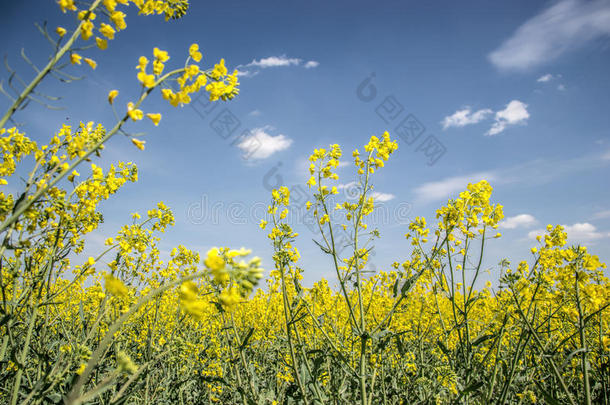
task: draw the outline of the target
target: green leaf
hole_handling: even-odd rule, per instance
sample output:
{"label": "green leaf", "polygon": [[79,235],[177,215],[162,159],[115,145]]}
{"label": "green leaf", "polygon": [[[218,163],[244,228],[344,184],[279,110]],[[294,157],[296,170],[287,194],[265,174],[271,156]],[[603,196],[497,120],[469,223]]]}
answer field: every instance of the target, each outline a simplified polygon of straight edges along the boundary
{"label": "green leaf", "polygon": [[461,392],[459,396],[456,401],[459,402],[460,399],[464,396],[472,392],[477,390],[482,386],[484,385],[484,382],[480,381],[478,381],[471,384],[463,390]]}
{"label": "green leaf", "polygon": [[60,403],[62,399],[62,398],[61,394],[57,393],[51,393],[53,394],[48,394],[45,399],[53,403]]}
{"label": "green leaf", "polygon": [[437,340],[437,344],[438,346],[445,355],[449,358],[451,358],[451,353],[449,349],[444,345],[444,343],[439,340]]}
{"label": "green leaf", "polygon": [[495,337],[497,335],[493,334],[487,334],[479,337],[473,341],[471,343],[472,346],[476,346],[484,342],[485,341]]}
{"label": "green leaf", "polygon": [[242,340],[239,349],[242,350],[247,346],[248,341],[252,335],[254,331],[254,329],[255,328],[251,327]]}

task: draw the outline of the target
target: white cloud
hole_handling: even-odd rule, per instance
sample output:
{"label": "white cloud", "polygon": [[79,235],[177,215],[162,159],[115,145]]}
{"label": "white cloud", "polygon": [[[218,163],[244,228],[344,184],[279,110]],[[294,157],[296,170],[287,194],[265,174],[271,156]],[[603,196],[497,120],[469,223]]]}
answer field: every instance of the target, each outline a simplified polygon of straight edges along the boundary
{"label": "white cloud", "polygon": [[469,175],[450,177],[442,180],[425,183],[415,189],[416,199],[422,202],[426,202],[445,199],[452,195],[464,190],[469,183],[474,183],[484,179],[490,181],[494,180],[496,178],[494,174],[490,172],[481,172],[479,173],[474,173]]}
{"label": "white cloud", "polygon": [[509,125],[524,124],[530,116],[527,110],[527,105],[518,100],[512,100],[506,107],[504,110],[497,111],[495,115],[495,122],[485,135],[495,135],[504,131]]}
{"label": "white cloud", "polygon": [[395,198],[395,195],[387,193],[375,192],[374,191],[371,195],[375,201],[380,202],[386,202],[391,200]]}
{"label": "white cloud", "polygon": [[253,71],[237,69],[238,71],[237,76],[240,77],[251,77],[255,76],[260,72],[258,71]]}
{"label": "white cloud", "polygon": [[273,136],[265,132],[266,128],[256,128],[251,131],[252,135],[244,138],[237,146],[243,153],[245,157],[257,160],[266,159],[275,153],[289,148],[293,141],[289,138],[282,134],[275,136]]}
{"label": "white cloud", "polygon": [[537,79],[537,82],[548,82],[552,80],[554,78],[552,74],[549,73],[542,76]]}
{"label": "white cloud", "polygon": [[259,116],[261,115],[261,111],[256,109],[248,113],[248,116],[254,117]]}
{"label": "white cloud", "polygon": [[598,232],[597,228],[593,225],[589,223],[576,223],[572,225],[565,225],[565,231],[568,233],[568,237],[577,240],[590,240],[597,239],[610,236],[608,233]]}
{"label": "white cloud", "polygon": [[565,91],[566,89],[565,85],[564,84],[560,84],[557,86],[557,90],[561,91]]}
{"label": "white cloud", "polygon": [[354,181],[351,182],[343,184],[338,184],[337,187],[339,190],[348,188],[357,186],[358,183]]}
{"label": "white cloud", "polygon": [[[503,110],[496,111],[494,117],[494,122],[489,130],[484,135],[495,135],[504,131],[508,126],[518,124],[525,124],[530,115],[527,109],[528,105],[518,100],[511,100]],[[478,123],[488,118],[494,112],[490,109],[483,109],[473,112],[470,107],[466,107],[457,111],[453,114],[444,118],[442,122],[443,129],[454,127],[464,127],[464,126]]]}
{"label": "white cloud", "polygon": [[272,56],[258,60],[254,60],[246,66],[253,66],[262,68],[277,67],[283,67],[295,65],[299,65],[301,63],[301,59],[295,58],[289,58],[284,55],[280,56]]}
{"label": "white cloud", "polygon": [[610,210],[602,210],[604,211],[599,211],[594,214],[593,217],[595,219],[601,219],[610,218]]}
{"label": "white cloud", "polygon": [[579,48],[598,38],[610,35],[610,2],[606,0],[595,0],[591,1],[577,0],[561,0],[527,21],[523,24],[498,48],[489,54],[489,59],[497,68],[509,70],[523,70],[541,65],[550,62],[566,52]]}
{"label": "white cloud", "polygon": [[532,215],[526,214],[520,214],[515,216],[506,218],[502,220],[499,224],[500,227],[507,229],[514,229],[520,227],[528,227],[538,222]]}
{"label": "white cloud", "polygon": [[285,55],[278,56],[272,56],[259,59],[260,60],[255,59],[251,62],[245,65],[240,65],[237,67],[238,71],[238,76],[243,77],[252,77],[261,72],[259,70],[274,67],[279,67],[302,66],[307,69],[314,68],[319,66],[319,62],[312,60],[303,63],[303,59],[297,58],[290,58]]}
{"label": "white cloud", "polygon": [[311,68],[315,68],[319,66],[319,62],[315,61],[311,60],[313,61],[309,61],[304,64],[304,67],[308,69]]}
{"label": "white cloud", "polygon": [[610,150],[608,151],[601,156],[602,160],[610,160]]}
{"label": "white cloud", "polygon": [[[598,231],[594,225],[584,222],[586,223],[576,223],[572,225],[562,225],[567,233],[569,241],[573,243],[578,242],[588,242],[603,238],[610,237],[610,233]],[[537,229],[528,233],[528,238],[535,239],[539,235],[545,235],[545,229]]]}
{"label": "white cloud", "polygon": [[461,127],[472,124],[475,124],[487,118],[491,114],[494,112],[490,109],[481,109],[475,112],[474,112],[468,107],[457,111],[450,116],[445,117],[442,122],[443,126],[443,130],[452,127]]}

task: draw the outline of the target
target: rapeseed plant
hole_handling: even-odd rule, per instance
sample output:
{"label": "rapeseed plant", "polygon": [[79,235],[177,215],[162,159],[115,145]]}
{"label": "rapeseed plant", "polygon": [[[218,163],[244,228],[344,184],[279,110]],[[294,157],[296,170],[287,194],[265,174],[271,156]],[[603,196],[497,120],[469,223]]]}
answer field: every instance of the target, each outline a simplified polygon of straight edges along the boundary
{"label": "rapeseed plant", "polygon": [[[161,260],[158,236],[175,223],[173,213],[162,201],[118,230],[98,256],[83,258],[86,235],[96,231],[103,218],[98,205],[114,196],[126,183],[138,181],[137,167],[123,161],[104,169],[91,161],[128,120],[139,121],[146,117],[159,126],[162,114],[146,111],[145,101],[157,87],[171,106],[189,103],[193,94],[206,90],[211,101],[230,100],[238,94],[237,71],[229,75],[223,59],[207,70],[200,66],[203,56],[197,44],[190,45],[184,66],[164,73],[171,54],[158,48],[138,59],[136,78],[143,90],[139,98],[119,103],[126,95],[110,89],[107,99],[118,120],[109,130],[93,122],[59,128],[46,145],[38,145],[16,127],[4,127],[50,72],[61,72],[63,60],[96,68],[97,62],[74,51],[87,52],[80,44],[90,42],[105,50],[128,26],[120,7],[135,6],[141,14],[180,18],[189,8],[186,0],[97,0],[87,4],[58,0],[60,11],[74,13],[78,22],[74,29],[59,27],[46,36],[57,45],[49,62],[23,91],[0,120],[0,186],[16,186],[17,165],[34,162],[19,193],[0,192],[0,294],[0,402],[5,403],[115,404],[120,403],[322,404],[501,403],[610,403],[610,287],[603,263],[583,246],[568,246],[564,228],[550,225],[520,263],[499,262],[499,284],[479,284],[486,245],[501,236],[496,230],[503,217],[503,206],[492,201],[493,188],[486,180],[470,185],[436,212],[436,222],[418,216],[405,228],[405,247],[390,268],[372,275],[364,271],[381,233],[372,226],[374,175],[387,165],[398,146],[387,131],[351,153],[358,193],[352,201],[339,200],[337,169],[344,155],[339,145],[313,150],[307,183],[312,194],[306,206],[320,232],[318,242],[339,282],[335,290],[323,278],[307,289],[302,284],[298,235],[287,222],[291,207],[289,188],[273,189],[267,215],[259,222],[273,247],[273,266],[265,280],[262,260],[246,248],[213,247],[204,256],[181,245],[171,250],[168,260]],[[128,134],[136,148],[145,150],[145,142]],[[267,289],[255,288],[263,281]]]}

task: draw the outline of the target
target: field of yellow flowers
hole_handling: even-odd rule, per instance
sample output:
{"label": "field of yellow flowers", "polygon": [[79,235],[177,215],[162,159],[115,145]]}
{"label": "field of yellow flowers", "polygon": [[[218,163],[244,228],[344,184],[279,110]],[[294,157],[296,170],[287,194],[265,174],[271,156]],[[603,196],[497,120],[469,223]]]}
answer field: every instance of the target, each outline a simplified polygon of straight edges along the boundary
{"label": "field of yellow flowers", "polygon": [[[104,50],[126,25],[121,7],[136,7],[140,14],[180,18],[189,8],[186,0],[96,0],[78,8],[73,0],[58,0],[60,11],[75,14],[76,27],[40,31],[57,46],[47,65],[24,88],[0,120],[0,235],[0,402],[8,404],[380,404],[610,404],[610,284],[604,274],[605,265],[583,246],[567,246],[563,227],[550,225],[519,264],[503,262],[500,286],[477,288],[487,239],[501,236],[495,230],[503,217],[503,206],[493,202],[491,185],[486,180],[472,185],[439,208],[433,221],[418,216],[404,231],[412,249],[398,253],[393,267],[372,276],[362,273],[379,233],[366,224],[375,207],[372,191],[373,179],[399,145],[385,132],[348,156],[359,180],[359,197],[349,203],[338,199],[336,170],[345,155],[338,144],[315,150],[311,156],[308,208],[320,228],[319,244],[338,280],[336,288],[323,279],[306,289],[301,283],[304,270],[299,265],[298,237],[286,220],[291,208],[288,188],[273,189],[267,214],[260,224],[274,249],[273,263],[264,273],[261,260],[246,249],[216,248],[202,254],[177,245],[168,260],[160,260],[159,235],[174,222],[173,213],[161,202],[105,241],[106,249],[96,257],[82,257],[85,235],[94,232],[102,220],[99,203],[113,197],[125,183],[138,181],[137,167],[124,161],[103,169],[89,158],[103,153],[104,145],[130,120],[150,119],[157,126],[162,114],[146,111],[146,99],[157,92],[173,106],[188,104],[193,94],[207,92],[211,101],[226,102],[238,94],[237,72],[228,73],[223,59],[210,68],[200,66],[202,55],[197,44],[191,44],[184,66],[166,71],[170,53],[156,48],[139,59],[136,78],[143,90],[123,111],[115,105],[120,92],[110,89],[107,100],[116,113],[116,123],[107,127],[91,122],[57,128],[47,144],[39,145],[11,123],[14,114],[31,100],[39,84],[69,63],[96,67],[98,62],[77,53],[88,42]],[[22,172],[28,173],[18,194],[1,190],[6,184],[17,186]],[[349,235],[348,253],[337,245],[340,233]],[[145,149],[144,142],[132,136],[134,147]]]}

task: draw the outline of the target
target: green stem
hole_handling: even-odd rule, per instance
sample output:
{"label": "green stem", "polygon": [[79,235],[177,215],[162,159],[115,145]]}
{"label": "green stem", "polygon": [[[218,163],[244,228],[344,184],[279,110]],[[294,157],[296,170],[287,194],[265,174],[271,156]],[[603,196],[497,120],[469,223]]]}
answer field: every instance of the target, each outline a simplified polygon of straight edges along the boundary
{"label": "green stem", "polygon": [[307,396],[307,392],[302,382],[298,368],[297,356],[296,355],[292,338],[291,323],[293,319],[289,308],[285,278],[285,271],[284,264],[280,262],[281,283],[282,289],[283,305],[287,337],[292,362],[292,366],[296,381],[303,396],[303,404],[308,405],[309,403]]}
{"label": "green stem", "polygon": [[[3,128],[6,123],[19,108],[21,105],[46,76],[54,67],[57,63],[70,49],[80,34],[81,28],[85,21],[83,19],[80,23],[66,43],[61,49],[53,55],[48,63],[28,85],[7,111],[0,121],[0,128]],[[95,0],[89,8],[88,10],[91,12],[96,9],[102,0]]]}
{"label": "green stem", "polygon": [[578,272],[575,273],[575,287],[576,299],[578,314],[578,323],[580,343],[581,347],[583,350],[581,354],[581,366],[583,373],[583,386],[585,398],[585,405],[591,405],[591,397],[589,375],[588,371],[587,350],[588,352],[585,336],[585,325],[580,297],[578,276]]}
{"label": "green stem", "polygon": [[26,366],[25,362],[29,351],[30,346],[30,342],[36,318],[37,317],[38,307],[34,306],[32,315],[31,315],[25,342],[24,341],[23,346],[19,360],[19,368],[16,375],[14,384],[13,389],[11,401],[11,405],[16,405],[17,403],[21,381],[23,374],[23,370]]}
{"label": "green stem", "polygon": [[115,335],[126,321],[144,305],[160,294],[181,283],[201,277],[208,273],[207,271],[202,271],[174,281],[166,285],[158,287],[147,295],[140,298],[138,302],[133,306],[110,326],[106,334],[96,349],[91,356],[84,370],[80,375],[71,391],[65,401],[66,405],[80,405],[82,402],[80,393],[85,383],[106,350],[107,346],[111,343]]}

